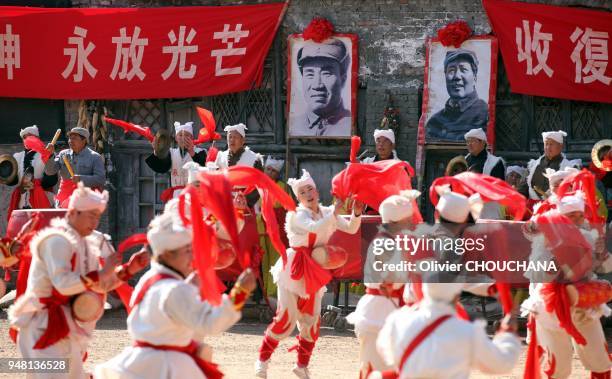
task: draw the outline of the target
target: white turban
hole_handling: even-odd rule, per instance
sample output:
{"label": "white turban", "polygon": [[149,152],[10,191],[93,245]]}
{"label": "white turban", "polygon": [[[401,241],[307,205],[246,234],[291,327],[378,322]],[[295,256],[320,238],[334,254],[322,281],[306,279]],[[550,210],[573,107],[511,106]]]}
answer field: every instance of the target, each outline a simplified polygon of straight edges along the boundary
{"label": "white turban", "polygon": [[245,130],[248,130],[245,124],[239,123],[240,124],[233,125],[229,125],[224,128],[224,131],[228,133],[228,135],[231,131],[235,131],[238,132],[243,138],[247,135],[246,134]]}
{"label": "white turban", "polygon": [[76,189],[73,192],[69,201],[68,209],[74,209],[78,211],[83,211],[98,210],[101,212],[105,211],[109,195],[106,190],[101,193],[85,186],[82,182],[79,182]]}
{"label": "white turban", "polygon": [[24,136],[28,134],[32,135],[39,136],[39,131],[37,125],[32,125],[20,130],[20,136],[22,139],[26,137]]}
{"label": "white turban", "polygon": [[584,212],[585,208],[584,194],[580,191],[577,191],[574,195],[568,196],[561,198],[558,204],[558,209],[561,214],[565,214],[577,211]]}
{"label": "white turban", "polygon": [[478,128],[476,129],[472,129],[469,131],[464,135],[464,139],[466,140],[469,138],[476,138],[483,141],[487,142],[487,137],[485,132],[484,132],[482,128]]}
{"label": "white turban", "polygon": [[184,124],[179,123],[181,122],[175,122],[174,125],[175,130],[175,134],[177,134],[182,131],[186,131],[187,132],[193,136],[193,122],[187,122]]}
{"label": "white turban", "polygon": [[526,173],[527,173],[527,169],[521,166],[515,165],[511,166],[508,166],[506,170],[506,176],[507,176],[511,173],[515,173],[522,177],[521,178],[525,177]]}
{"label": "white turban", "polygon": [[542,175],[547,178],[549,182],[549,186],[552,187],[561,182],[565,178],[571,174],[580,171],[573,167],[567,167],[563,170],[556,171],[550,168],[546,168],[545,173]]}
{"label": "white turban", "polygon": [[279,172],[280,172],[284,164],[284,160],[281,159],[277,160],[270,156],[268,156],[266,160],[265,167],[269,167]]}
{"label": "white turban", "polygon": [[147,239],[151,248],[153,255],[158,256],[164,252],[178,249],[191,243],[192,239],[192,233],[191,229],[184,226],[180,220],[173,215],[164,213],[155,217],[151,222],[147,234]]}
{"label": "white turban", "polygon": [[412,216],[413,212],[413,200],[420,196],[420,192],[415,190],[405,190],[407,191],[402,191],[397,195],[393,195],[388,197],[382,201],[379,207],[379,211],[383,223],[396,222],[406,218]]}
{"label": "white turban", "polygon": [[545,143],[546,139],[551,139],[557,142],[562,144],[564,141],[564,137],[566,137],[568,133],[558,130],[560,131],[542,132],[542,138]]}
{"label": "white turban", "polygon": [[470,212],[474,218],[478,220],[484,204],[478,192],[468,198],[469,197],[458,193],[452,192],[449,185],[444,185],[442,186],[437,186],[435,189],[439,196],[439,201],[436,208],[440,216],[449,221],[457,223],[462,223],[466,222]]}
{"label": "white turban", "polygon": [[379,137],[384,137],[388,139],[391,143],[395,144],[395,136],[393,130],[389,129],[375,129],[374,134],[373,133],[375,141]]}
{"label": "white turban", "polygon": [[292,190],[296,197],[298,196],[299,189],[304,186],[307,185],[312,185],[316,189],[316,185],[314,181],[310,175],[309,172],[304,169],[302,170],[303,174],[299,179],[291,178],[288,180],[288,184],[291,186]]}
{"label": "white turban", "polygon": [[463,283],[423,283],[422,288],[423,296],[429,300],[438,301],[449,302],[449,303],[455,299],[455,297],[461,293],[463,288]]}

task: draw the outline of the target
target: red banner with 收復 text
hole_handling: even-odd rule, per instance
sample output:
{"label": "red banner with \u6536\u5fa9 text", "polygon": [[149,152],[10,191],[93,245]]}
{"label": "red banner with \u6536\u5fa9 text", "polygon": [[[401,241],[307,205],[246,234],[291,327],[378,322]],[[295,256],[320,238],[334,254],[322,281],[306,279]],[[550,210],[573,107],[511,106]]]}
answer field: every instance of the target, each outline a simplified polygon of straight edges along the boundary
{"label": "red banner with \u6536\u5fa9 text", "polygon": [[0,97],[16,97],[62,99],[114,99],[191,97],[208,96],[248,90],[261,85],[264,61],[288,4],[279,3],[238,6],[138,8],[85,8],[59,9],[24,7],[0,7]]}
{"label": "red banner with \u6536\u5fa9 text", "polygon": [[547,97],[612,103],[612,67],[608,67],[609,59],[609,43],[612,32],[612,12],[598,11],[581,8],[553,6],[501,0],[483,0],[483,4],[500,45],[504,65],[509,79],[512,92]]}

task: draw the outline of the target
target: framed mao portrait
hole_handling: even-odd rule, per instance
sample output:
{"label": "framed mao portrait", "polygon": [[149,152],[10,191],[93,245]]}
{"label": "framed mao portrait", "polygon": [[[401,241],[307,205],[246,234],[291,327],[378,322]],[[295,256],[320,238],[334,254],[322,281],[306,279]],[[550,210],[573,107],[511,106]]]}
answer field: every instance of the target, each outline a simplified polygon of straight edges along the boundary
{"label": "framed mao portrait", "polygon": [[495,98],[497,83],[497,57],[498,51],[497,38],[490,36],[475,36],[463,42],[459,48],[444,45],[437,39],[430,39],[427,44],[422,113],[419,127],[425,129],[425,143],[464,143],[464,134],[472,129],[481,128],[487,132],[488,141],[492,145],[494,141],[495,109]]}
{"label": "framed mao portrait", "polygon": [[353,34],[335,34],[321,42],[303,39],[302,34],[291,34],[288,39],[288,120],[288,138],[351,138],[356,122],[356,105],[358,58],[357,48],[358,36]]}

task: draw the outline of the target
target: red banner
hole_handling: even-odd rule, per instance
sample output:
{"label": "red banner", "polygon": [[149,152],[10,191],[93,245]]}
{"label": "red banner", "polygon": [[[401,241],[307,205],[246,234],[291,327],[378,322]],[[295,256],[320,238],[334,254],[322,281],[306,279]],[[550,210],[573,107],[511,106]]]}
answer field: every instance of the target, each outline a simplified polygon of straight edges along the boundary
{"label": "red banner", "polygon": [[512,92],[556,98],[612,103],[612,67],[608,67],[609,59],[609,40],[612,33],[612,13],[585,9],[532,4],[502,0],[483,0],[483,4],[492,25],[493,31],[499,40],[505,66],[510,82]]}
{"label": "red banner", "polygon": [[20,7],[0,7],[0,97],[14,97],[65,99],[114,99],[192,97],[209,96],[248,90],[261,84],[264,61],[286,9],[286,2],[260,5],[205,7],[122,8],[85,8],[59,9]]}

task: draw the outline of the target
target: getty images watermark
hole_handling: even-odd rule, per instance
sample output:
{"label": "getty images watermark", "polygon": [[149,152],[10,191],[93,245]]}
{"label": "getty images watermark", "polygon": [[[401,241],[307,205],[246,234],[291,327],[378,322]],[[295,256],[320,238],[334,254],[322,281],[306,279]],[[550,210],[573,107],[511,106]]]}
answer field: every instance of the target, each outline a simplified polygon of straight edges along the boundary
{"label": "getty images watermark", "polygon": [[474,282],[483,281],[483,276],[512,283],[549,282],[557,279],[564,265],[575,266],[571,260],[566,262],[554,256],[552,252],[542,248],[543,244],[525,235],[519,225],[500,224],[495,227],[481,227],[477,225],[461,230],[458,236],[448,236],[449,231],[438,225],[431,226],[428,234],[409,233],[396,235],[380,234],[370,242],[364,265],[364,281],[369,282],[391,281],[398,282],[411,281],[411,274],[420,274],[423,281],[436,282],[453,282],[457,281]]}

